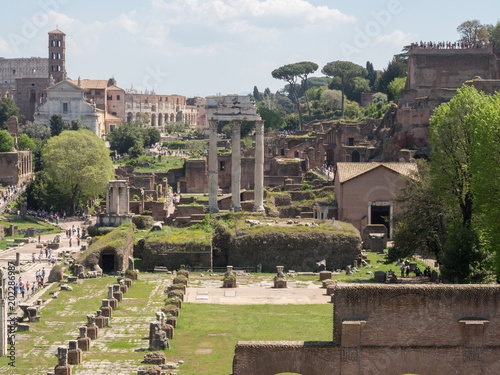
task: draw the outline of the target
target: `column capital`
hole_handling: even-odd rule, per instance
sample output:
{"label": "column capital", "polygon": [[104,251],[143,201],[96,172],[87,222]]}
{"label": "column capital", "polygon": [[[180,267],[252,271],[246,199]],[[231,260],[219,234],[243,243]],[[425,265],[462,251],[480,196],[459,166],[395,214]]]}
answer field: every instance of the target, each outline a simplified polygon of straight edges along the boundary
{"label": "column capital", "polygon": [[210,130],[211,129],[213,128],[217,129],[219,121],[217,120],[208,120]]}
{"label": "column capital", "polygon": [[242,120],[231,120],[231,128],[241,128]]}
{"label": "column capital", "polygon": [[255,121],[255,131],[258,132],[264,132],[264,120],[259,120]]}

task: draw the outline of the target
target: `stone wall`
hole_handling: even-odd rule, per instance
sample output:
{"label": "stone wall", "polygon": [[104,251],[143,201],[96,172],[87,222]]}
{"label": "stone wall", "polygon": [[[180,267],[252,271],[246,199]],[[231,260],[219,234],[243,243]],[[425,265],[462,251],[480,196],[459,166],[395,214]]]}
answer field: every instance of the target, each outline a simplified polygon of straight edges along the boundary
{"label": "stone wall", "polygon": [[179,244],[154,242],[146,241],[142,250],[143,262],[143,266],[145,270],[153,270],[155,266],[161,266],[166,267],[171,270],[176,269],[180,269],[180,265],[188,265],[192,267],[208,269],[212,269],[212,247],[203,244],[191,242]]}
{"label": "stone wall", "polygon": [[239,342],[236,346],[233,364],[233,375],[271,375],[282,372],[291,372],[306,375],[341,374],[404,374],[411,373],[423,375],[439,374],[447,375],[498,374],[500,370],[500,349],[498,342],[500,323],[498,316],[500,305],[500,287],[496,285],[387,285],[347,284],[336,286],[333,296],[333,342]]}
{"label": "stone wall", "polygon": [[28,180],[32,174],[32,156],[30,151],[21,151],[17,152],[8,152],[0,153],[0,180],[8,184],[14,184],[12,185],[20,184]]}
{"label": "stone wall", "polygon": [[359,256],[361,245],[360,236],[352,233],[334,233],[312,228],[301,228],[305,230],[298,228],[285,232],[278,229],[237,236],[231,241],[232,245],[228,253],[228,263],[238,267],[253,267],[261,263],[263,272],[272,272],[276,269],[276,265],[283,265],[285,270],[292,269],[296,271],[314,271],[317,262],[326,259],[327,269],[343,268]]}

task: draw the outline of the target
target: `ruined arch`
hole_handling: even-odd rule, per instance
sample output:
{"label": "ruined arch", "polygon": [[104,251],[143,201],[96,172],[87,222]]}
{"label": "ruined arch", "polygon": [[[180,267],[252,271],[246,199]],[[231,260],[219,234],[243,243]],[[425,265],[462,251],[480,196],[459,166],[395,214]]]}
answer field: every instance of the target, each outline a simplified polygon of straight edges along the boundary
{"label": "ruined arch", "polygon": [[151,126],[156,126],[156,115],[154,112],[151,116]]}
{"label": "ruined arch", "polygon": [[170,115],[170,122],[175,122],[175,116],[172,112]]}
{"label": "ruined arch", "polygon": [[361,156],[360,158],[360,153],[357,151],[353,151],[351,155],[351,161],[354,162],[360,162]]}
{"label": "ruined arch", "polygon": [[158,125],[159,127],[163,126],[163,115],[164,114],[160,113],[158,115]]}

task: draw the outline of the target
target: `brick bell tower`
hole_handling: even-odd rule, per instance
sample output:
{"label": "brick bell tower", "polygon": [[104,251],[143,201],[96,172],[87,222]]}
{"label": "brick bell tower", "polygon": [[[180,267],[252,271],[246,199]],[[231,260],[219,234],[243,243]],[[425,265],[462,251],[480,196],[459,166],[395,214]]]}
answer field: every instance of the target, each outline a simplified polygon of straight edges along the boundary
{"label": "brick bell tower", "polygon": [[53,79],[53,83],[57,83],[62,81],[66,78],[65,59],[65,38],[66,34],[61,31],[57,29],[48,33],[49,37],[49,78],[52,77]]}

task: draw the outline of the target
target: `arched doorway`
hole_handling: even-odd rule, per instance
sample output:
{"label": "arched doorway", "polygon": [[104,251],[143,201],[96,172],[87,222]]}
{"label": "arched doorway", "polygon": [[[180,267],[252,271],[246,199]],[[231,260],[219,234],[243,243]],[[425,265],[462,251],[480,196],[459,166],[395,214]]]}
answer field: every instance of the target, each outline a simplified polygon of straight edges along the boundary
{"label": "arched doorway", "polygon": [[127,122],[132,122],[133,119],[133,115],[130,111],[127,115]]}
{"label": "arched doorway", "polygon": [[354,162],[360,162],[360,153],[357,151],[353,151],[351,157],[351,161]]}
{"label": "arched doorway", "polygon": [[156,126],[156,114],[153,113],[151,116],[151,126]]}

